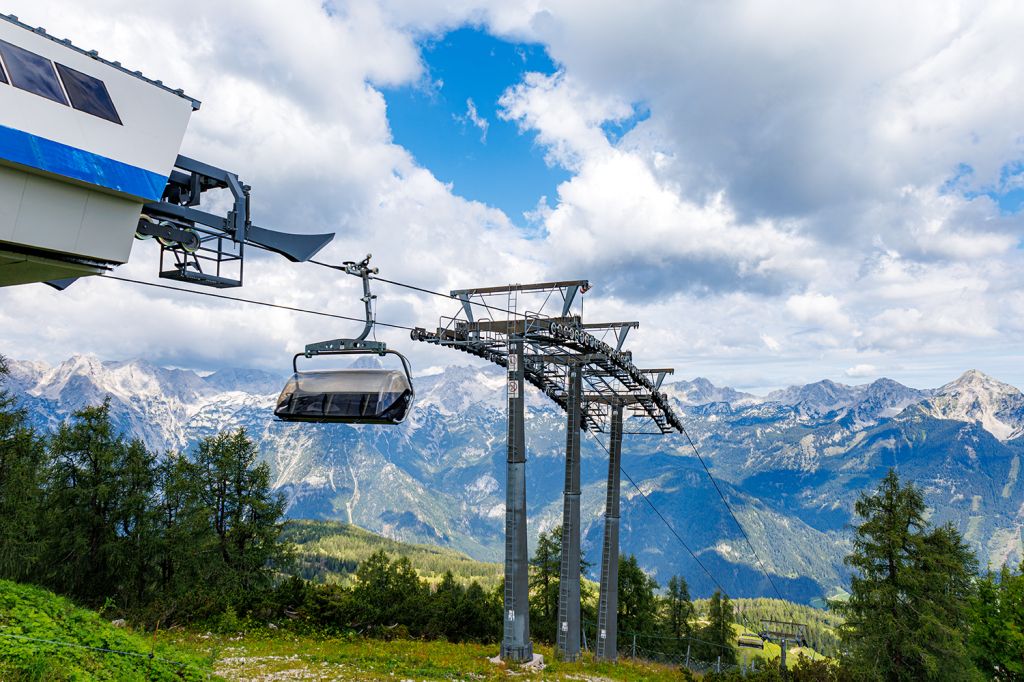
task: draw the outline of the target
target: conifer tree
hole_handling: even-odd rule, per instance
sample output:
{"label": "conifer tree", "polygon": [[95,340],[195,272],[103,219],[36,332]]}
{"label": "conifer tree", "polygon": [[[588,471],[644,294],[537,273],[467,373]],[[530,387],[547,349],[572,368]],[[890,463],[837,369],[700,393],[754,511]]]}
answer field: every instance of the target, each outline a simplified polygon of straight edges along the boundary
{"label": "conifer tree", "polygon": [[677,639],[682,639],[690,636],[692,629],[691,621],[694,614],[694,607],[691,600],[686,579],[681,576],[673,576],[668,580],[667,591],[664,601],[664,623],[669,634]]}
{"label": "conifer tree", "polygon": [[849,600],[832,604],[847,620],[840,632],[846,653],[845,663],[857,677],[874,680],[947,680],[974,679],[976,672],[966,651],[968,608],[976,562],[956,530],[948,525],[930,531],[925,518],[925,504],[921,491],[911,484],[902,486],[896,473],[891,469],[874,494],[862,493],[854,509],[863,522],[856,529],[853,551],[845,560],[854,569]]}
{"label": "conifer tree", "polygon": [[117,522],[120,486],[119,478],[127,444],[115,433],[110,416],[110,404],[108,400],[98,407],[87,407],[74,413],[72,423],[61,425],[51,442],[49,476],[46,488],[45,517],[47,541],[45,565],[48,569],[48,582],[57,590],[93,604],[115,594],[118,578],[115,573],[118,545]]}
{"label": "conifer tree", "polygon": [[658,625],[658,603],[655,593],[659,586],[657,582],[640,568],[634,554],[628,557],[620,556],[618,571],[618,632],[653,633]]}
{"label": "conifer tree", "polygon": [[[540,534],[534,556],[529,560],[530,570],[529,582],[531,593],[531,633],[541,640],[554,641],[557,634],[557,614],[560,584],[562,537],[562,526],[556,526],[549,532]],[[593,592],[586,583],[581,581],[581,617],[585,620],[596,620],[596,613],[591,605],[594,598]],[[580,561],[580,569],[581,575],[586,573],[590,565],[581,554]]]}
{"label": "conifer tree", "polygon": [[156,456],[147,450],[141,441],[134,440],[124,450],[120,469],[118,498],[114,519],[119,540],[115,564],[119,578],[118,590],[126,607],[134,609],[148,603],[157,582],[155,557],[159,540],[159,518],[156,510],[157,480]]}
{"label": "conifer tree", "polygon": [[270,471],[266,463],[257,463],[257,446],[242,429],[207,438],[200,442],[195,459],[195,474],[199,476],[199,496],[215,537],[214,557],[222,568],[219,572],[222,592],[230,600],[242,598],[253,591],[269,587],[271,575],[267,569],[272,562],[280,563],[285,558],[278,540],[285,503],[283,495],[271,492]]}
{"label": "conifer tree", "polygon": [[430,598],[427,631],[427,635],[433,637],[442,636],[451,641],[459,641],[462,633],[461,612],[465,598],[465,588],[456,582],[454,575],[450,571],[446,571]]}
{"label": "conifer tree", "polygon": [[215,545],[214,533],[201,498],[202,483],[198,467],[186,457],[175,453],[168,453],[157,466],[156,473],[160,493],[155,503],[155,513],[159,533],[154,560],[156,567],[159,597],[156,609],[162,617],[174,616],[189,617],[218,610],[224,605],[212,596],[219,563],[210,560],[211,548]]}
{"label": "conifer tree", "polygon": [[501,617],[503,605],[486,592],[475,579],[467,588],[460,613],[460,621],[463,625],[463,638],[470,641],[481,642],[487,642],[496,641],[501,635],[502,621]]}
{"label": "conifer tree", "polygon": [[392,562],[384,550],[379,550],[360,563],[356,576],[356,581],[351,593],[353,605],[351,618],[353,626],[375,628],[401,625],[418,632],[427,622],[428,590],[407,557],[401,557]]}
{"label": "conifer tree", "polygon": [[257,446],[241,429],[205,438],[199,443],[194,460],[171,452],[152,468],[157,492],[149,507],[158,536],[153,541],[151,570],[159,587],[155,605],[159,615],[193,619],[218,614],[230,606],[243,612],[254,606],[273,584],[274,568],[287,567],[290,557],[287,547],[280,539],[284,506],[284,498],[271,490],[269,469],[265,463],[257,463]]}
{"label": "conifer tree", "polygon": [[722,663],[734,663],[736,659],[733,643],[735,638],[732,626],[734,619],[734,611],[732,603],[727,596],[716,590],[709,601],[708,610],[708,624],[700,630],[699,636],[702,641],[699,649],[701,657],[709,661],[716,661],[720,656]]}
{"label": "conifer tree", "polygon": [[0,577],[18,580],[29,580],[37,578],[41,548],[41,530],[39,522],[41,511],[41,490],[44,462],[44,443],[30,427],[24,410],[17,408],[14,399],[2,385],[9,371],[5,359],[0,355]]}
{"label": "conifer tree", "polygon": [[978,581],[978,589],[972,601],[969,647],[973,661],[986,678],[1018,682],[1024,679],[1024,574],[1011,572],[1005,565],[998,574],[989,572]]}
{"label": "conifer tree", "polygon": [[531,595],[530,601],[531,611],[531,628],[535,636],[546,638],[555,632],[560,578],[561,532],[561,528],[557,527],[546,533],[540,533],[534,556],[529,560],[530,570],[529,584]]}

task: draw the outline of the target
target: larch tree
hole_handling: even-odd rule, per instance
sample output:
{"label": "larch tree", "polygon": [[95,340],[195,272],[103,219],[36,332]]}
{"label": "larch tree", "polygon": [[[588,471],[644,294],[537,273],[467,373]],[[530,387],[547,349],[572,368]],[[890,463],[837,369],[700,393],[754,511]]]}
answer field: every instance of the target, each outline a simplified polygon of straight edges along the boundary
{"label": "larch tree", "polygon": [[702,656],[708,660],[716,660],[720,658],[722,663],[735,663],[736,655],[733,646],[735,635],[732,627],[735,617],[733,605],[727,596],[716,590],[709,601],[708,612],[708,623],[700,632],[700,636],[703,641],[700,650]]}
{"label": "larch tree", "polygon": [[666,630],[677,639],[682,639],[690,636],[692,629],[691,621],[694,615],[694,609],[686,580],[681,576],[672,576],[667,583],[667,591],[663,602],[664,606],[664,621]]}
{"label": "larch tree", "polygon": [[841,630],[845,665],[857,678],[890,682],[917,680],[969,680],[978,677],[966,647],[976,560],[952,525],[931,529],[926,520],[926,507],[921,490],[912,484],[902,485],[895,471],[891,469],[873,494],[862,493],[854,508],[861,522],[856,529],[852,552],[845,561],[853,570],[849,600],[831,605],[847,619]]}
{"label": "larch tree", "polygon": [[634,555],[620,556],[618,571],[618,628],[620,633],[652,633],[657,629],[658,619],[658,602],[655,592],[659,587],[656,580],[643,571]]}

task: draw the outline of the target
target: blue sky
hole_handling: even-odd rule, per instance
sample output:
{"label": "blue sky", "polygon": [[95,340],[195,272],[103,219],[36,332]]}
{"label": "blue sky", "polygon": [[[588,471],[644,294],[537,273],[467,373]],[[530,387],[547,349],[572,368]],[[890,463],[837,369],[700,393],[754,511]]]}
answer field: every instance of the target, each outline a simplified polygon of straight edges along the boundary
{"label": "blue sky", "polygon": [[[517,225],[527,226],[523,214],[534,210],[543,196],[553,202],[558,184],[571,176],[568,171],[545,162],[545,150],[536,143],[534,133],[519,131],[515,123],[500,118],[498,100],[506,89],[520,82],[526,72],[554,73],[557,68],[541,45],[509,42],[492,36],[480,29],[467,27],[421,42],[426,72],[420,81],[399,87],[384,88],[388,117],[394,141],[407,149],[442,182],[452,183],[454,192],[464,197],[483,202],[503,210]],[[474,106],[478,123],[474,123],[468,112],[470,101]]]}
{"label": "blue sky", "polygon": [[972,199],[983,196],[989,198],[998,206],[1001,213],[1006,216],[1014,216],[1024,211],[1024,160],[1018,160],[1004,165],[1000,168],[997,181],[976,188],[977,181],[975,170],[967,163],[958,164],[953,175],[943,187],[944,191],[957,193],[966,198]]}

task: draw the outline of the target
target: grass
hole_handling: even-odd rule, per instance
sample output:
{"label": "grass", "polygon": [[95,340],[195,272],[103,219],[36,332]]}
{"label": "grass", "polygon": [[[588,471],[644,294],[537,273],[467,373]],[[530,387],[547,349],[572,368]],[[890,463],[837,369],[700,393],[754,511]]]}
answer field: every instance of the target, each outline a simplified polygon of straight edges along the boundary
{"label": "grass", "polygon": [[394,640],[386,641],[344,637],[321,637],[297,635],[278,631],[249,633],[226,637],[178,630],[160,635],[163,642],[201,657],[212,657],[216,674],[228,680],[320,680],[508,680],[629,680],[644,681],[679,680],[680,674],[678,667],[629,660],[612,663],[592,661],[587,653],[583,661],[568,663],[555,661],[550,647],[540,646],[536,651],[544,656],[546,667],[543,671],[528,670],[517,666],[491,663],[488,659],[498,654],[498,645],[456,644],[439,641]]}
{"label": "grass", "polygon": [[[440,641],[399,640],[383,641],[351,636],[329,636],[296,633],[285,629],[260,629],[232,635],[205,633],[189,629],[177,629],[152,635],[112,626],[97,613],[76,606],[69,601],[37,587],[0,581],[0,679],[7,681],[50,680],[200,680],[214,677],[227,680],[592,680],[647,680],[652,682],[680,679],[679,667],[626,659],[613,663],[596,661],[586,652],[582,661],[567,663],[555,660],[551,647],[537,646],[547,665],[542,671],[491,662],[499,645],[457,644]],[[769,660],[779,654],[777,645],[767,644],[764,651],[740,650],[741,662],[748,663],[753,654]],[[800,650],[794,648],[791,661],[795,661]],[[103,652],[98,649],[110,649],[126,653]]]}
{"label": "grass", "polygon": [[0,580],[0,679],[7,681],[34,680],[205,680],[210,667],[203,659],[187,654],[163,641],[155,641],[145,635],[113,626],[96,613],[76,606],[66,599],[38,587]]}

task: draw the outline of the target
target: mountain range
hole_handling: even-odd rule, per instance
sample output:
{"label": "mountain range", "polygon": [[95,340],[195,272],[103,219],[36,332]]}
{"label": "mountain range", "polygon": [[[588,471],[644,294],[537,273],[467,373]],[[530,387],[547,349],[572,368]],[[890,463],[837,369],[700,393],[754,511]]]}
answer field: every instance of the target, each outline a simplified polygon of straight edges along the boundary
{"label": "mountain range", "polygon": [[[825,380],[757,396],[698,379],[665,384],[694,441],[755,550],[755,557],[685,436],[629,436],[624,444],[622,466],[636,486],[623,477],[621,521],[622,552],[632,553],[662,585],[675,573],[686,577],[695,596],[705,596],[719,586],[732,596],[777,596],[810,603],[841,592],[849,577],[841,559],[849,551],[853,506],[858,494],[874,487],[890,466],[923,489],[933,523],[954,523],[977,553],[982,566],[1021,562],[1024,498],[1019,466],[1024,449],[1024,393],[973,369],[940,388],[919,390],[885,379],[854,387]],[[287,496],[289,517],[344,520],[398,540],[451,546],[481,560],[500,560],[503,551],[505,444],[505,378],[502,369],[488,366],[454,366],[418,379],[413,414],[399,427],[293,424],[273,420],[272,407],[285,377],[258,370],[228,369],[209,374],[158,367],[141,360],[114,362],[76,355],[57,366],[12,360],[7,384],[40,430],[51,431],[77,409],[109,398],[116,426],[157,452],[188,451],[201,439],[223,429],[242,427],[260,443],[261,455],[271,467],[275,487]],[[528,500],[531,538],[561,521],[565,416],[532,389],[527,395]],[[583,438],[581,515],[585,556],[594,574],[600,555],[607,460],[605,435]]]}

